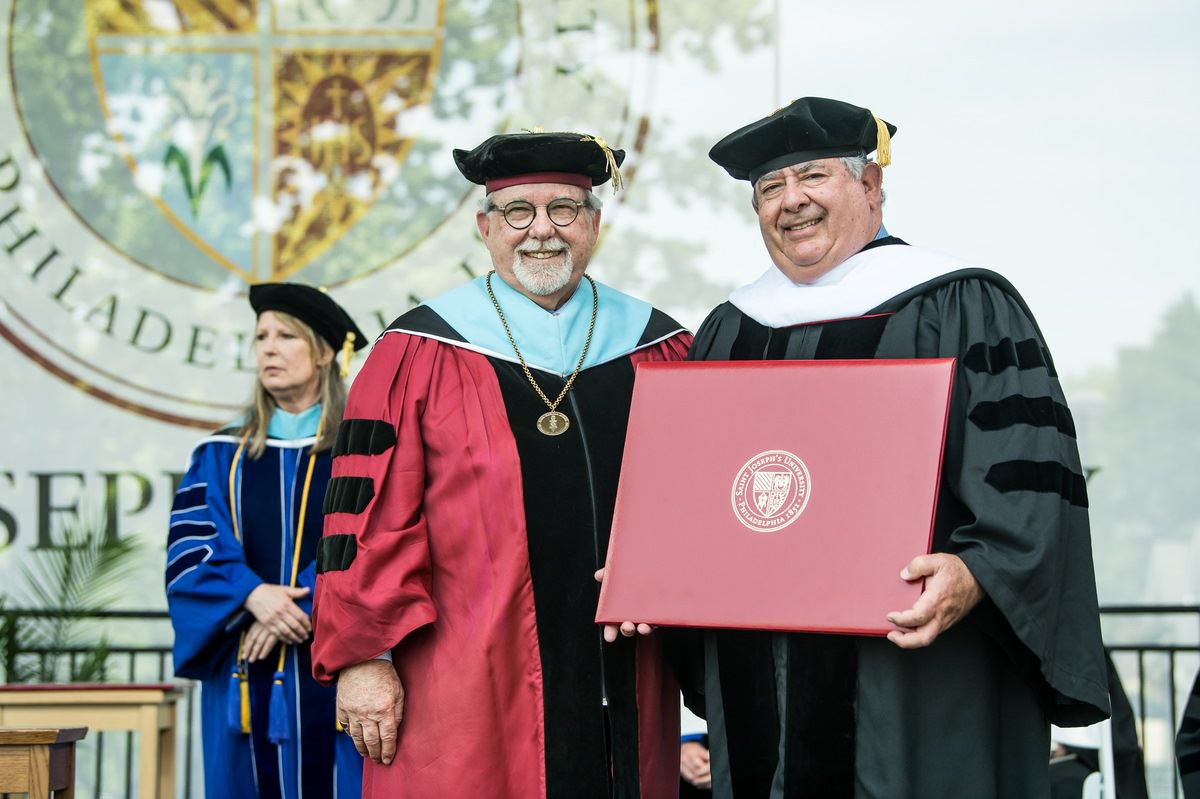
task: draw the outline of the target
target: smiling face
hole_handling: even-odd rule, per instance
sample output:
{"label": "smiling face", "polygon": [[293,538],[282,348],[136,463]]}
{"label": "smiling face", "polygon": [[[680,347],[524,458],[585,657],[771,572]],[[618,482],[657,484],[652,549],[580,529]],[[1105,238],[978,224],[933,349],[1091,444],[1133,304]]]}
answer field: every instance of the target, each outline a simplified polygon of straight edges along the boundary
{"label": "smiling face", "polygon": [[320,369],[332,359],[332,348],[317,345],[318,353],[314,354],[315,336],[305,336],[290,317],[285,317],[269,309],[258,316],[255,336],[255,348],[258,379],[280,408],[293,413],[306,410],[319,400]]}
{"label": "smiling face", "polygon": [[881,202],[881,170],[875,163],[868,164],[857,180],[839,158],[812,161],[774,171],[760,178],[754,188],[761,233],[768,251],[777,268],[794,283],[812,283],[869,244],[882,223]]}
{"label": "smiling face", "polygon": [[[601,215],[599,210],[581,207],[577,217],[569,225],[557,226],[549,218],[545,208],[539,206],[529,227],[519,230],[512,228],[499,210],[477,214],[477,224],[498,275],[513,288],[548,310],[557,308],[571,296],[585,271],[597,238]],[[492,201],[498,210],[517,199],[543,206],[560,197],[582,202],[586,195],[583,189],[568,184],[546,183],[516,185],[493,192]]]}

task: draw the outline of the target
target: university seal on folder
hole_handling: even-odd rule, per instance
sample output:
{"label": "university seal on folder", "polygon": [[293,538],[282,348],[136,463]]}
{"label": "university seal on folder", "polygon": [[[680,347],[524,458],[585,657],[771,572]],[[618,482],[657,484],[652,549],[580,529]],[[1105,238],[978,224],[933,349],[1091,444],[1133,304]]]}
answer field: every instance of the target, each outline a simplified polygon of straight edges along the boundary
{"label": "university seal on folder", "polygon": [[797,519],[808,502],[810,478],[807,469],[797,455],[779,450],[772,450],[756,455],[744,465],[735,478],[730,501],[738,518],[749,529],[767,532],[782,529]]}
{"label": "university seal on folder", "polygon": [[648,363],[638,369],[597,622],[637,621],[663,625],[812,631],[881,635],[892,629],[884,615],[911,607],[922,590],[922,583],[905,583],[898,574],[913,556],[930,551],[954,365],[953,359]]}

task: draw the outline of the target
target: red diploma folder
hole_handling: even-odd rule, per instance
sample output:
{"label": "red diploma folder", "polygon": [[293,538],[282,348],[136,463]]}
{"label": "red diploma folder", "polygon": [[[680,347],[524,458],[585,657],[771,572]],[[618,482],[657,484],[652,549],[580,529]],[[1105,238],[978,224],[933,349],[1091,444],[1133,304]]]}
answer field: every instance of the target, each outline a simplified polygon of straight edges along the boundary
{"label": "red diploma folder", "polygon": [[644,363],[638,367],[597,623],[636,621],[662,625],[810,631],[882,635],[895,628],[884,618],[889,611],[910,609],[922,590],[922,582],[906,583],[898,574],[913,557],[929,552],[954,364],[954,359]]}

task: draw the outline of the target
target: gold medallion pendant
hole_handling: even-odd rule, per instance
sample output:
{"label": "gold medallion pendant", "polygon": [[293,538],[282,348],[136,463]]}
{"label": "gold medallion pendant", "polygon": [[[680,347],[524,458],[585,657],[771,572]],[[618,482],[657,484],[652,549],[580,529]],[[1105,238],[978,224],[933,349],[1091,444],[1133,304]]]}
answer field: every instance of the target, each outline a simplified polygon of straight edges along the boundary
{"label": "gold medallion pendant", "polygon": [[566,415],[557,411],[550,411],[538,417],[537,427],[540,432],[548,436],[556,436],[566,432],[569,428],[570,422]]}
{"label": "gold medallion pendant", "polygon": [[556,399],[551,401],[538,384],[517,345],[502,309],[491,287],[491,278],[495,271],[487,273],[485,281],[488,295],[492,302],[511,345],[526,377],[539,397],[550,410],[538,418],[536,426],[540,433],[549,436],[557,436],[566,432],[570,426],[570,421],[566,415],[556,410],[578,377],[586,358],[594,332],[598,308],[598,293],[595,282],[588,274],[583,275],[590,285],[592,292],[592,312],[587,335],[580,358]]}

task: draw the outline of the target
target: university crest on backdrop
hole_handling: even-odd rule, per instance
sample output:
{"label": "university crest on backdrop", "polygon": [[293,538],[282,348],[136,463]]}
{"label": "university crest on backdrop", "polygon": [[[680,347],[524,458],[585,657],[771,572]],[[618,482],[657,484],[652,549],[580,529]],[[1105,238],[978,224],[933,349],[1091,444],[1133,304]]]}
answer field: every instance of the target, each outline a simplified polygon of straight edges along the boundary
{"label": "university crest on backdrop", "polygon": [[234,414],[244,399],[253,364],[244,295],[248,283],[293,279],[332,288],[372,335],[410,305],[487,268],[486,255],[471,236],[475,192],[465,187],[448,152],[505,129],[568,126],[601,132],[631,152],[625,173],[633,175],[647,132],[652,60],[658,46],[657,4],[566,0],[81,0],[0,0],[6,70],[0,102],[0,158],[0,333],[27,357],[71,386],[145,417],[211,429]]}

